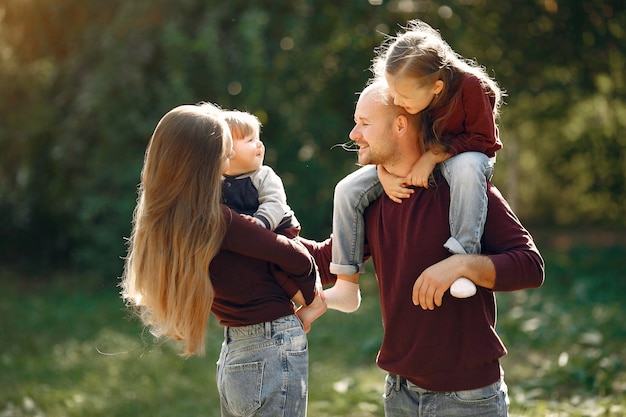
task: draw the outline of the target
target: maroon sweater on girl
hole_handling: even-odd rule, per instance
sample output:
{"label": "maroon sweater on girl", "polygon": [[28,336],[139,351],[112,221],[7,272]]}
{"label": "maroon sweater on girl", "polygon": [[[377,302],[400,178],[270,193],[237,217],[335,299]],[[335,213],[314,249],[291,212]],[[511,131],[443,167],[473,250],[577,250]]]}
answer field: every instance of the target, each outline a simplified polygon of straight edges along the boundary
{"label": "maroon sweater on girl", "polygon": [[[497,189],[488,183],[488,211],[482,243],[483,252],[491,258],[497,271],[494,291],[479,287],[476,295],[465,299],[456,299],[446,292],[441,306],[430,311],[414,305],[411,298],[414,283],[424,269],[452,255],[442,246],[450,236],[448,216],[450,198],[447,182],[440,180],[435,188],[414,188],[414,194],[400,204],[394,203],[385,194],[369,206],[365,214],[366,242],[366,254],[371,255],[378,283],[384,334],[377,360],[378,366],[384,370],[401,376],[422,388],[433,391],[451,391],[477,389],[496,382],[502,376],[498,359],[507,353],[505,347],[495,331],[496,319],[495,291],[511,291],[542,286],[544,276],[543,261],[529,233],[523,227]],[[328,271],[331,254],[331,244],[328,240],[322,243],[305,242],[317,260],[324,283],[332,282],[334,278]]]}
{"label": "maroon sweater on girl", "polygon": [[275,265],[288,275],[303,295],[308,305],[314,299],[316,271],[313,259],[305,247],[296,240],[277,234],[247,220],[225,206],[222,206],[228,226],[227,232],[219,252],[208,267],[215,294],[212,309],[213,314],[217,317],[221,325],[237,327],[271,321],[294,313],[294,307],[289,296],[274,277]]}
{"label": "maroon sweater on girl", "polygon": [[470,74],[462,74],[458,88],[450,110],[449,105],[433,111],[433,118],[437,118],[450,111],[449,117],[446,121],[442,133],[442,139],[449,144],[448,152],[454,155],[463,152],[471,151],[482,152],[491,158],[495,156],[496,152],[502,148],[502,143],[499,138],[498,130],[493,113],[495,100],[482,86],[478,78]]}

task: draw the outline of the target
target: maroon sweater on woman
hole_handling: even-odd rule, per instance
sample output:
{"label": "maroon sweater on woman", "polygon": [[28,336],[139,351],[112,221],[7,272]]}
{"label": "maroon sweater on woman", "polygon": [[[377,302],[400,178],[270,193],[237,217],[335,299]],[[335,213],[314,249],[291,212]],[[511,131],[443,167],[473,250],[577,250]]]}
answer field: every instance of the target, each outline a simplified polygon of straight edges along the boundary
{"label": "maroon sweater on woman", "polygon": [[[384,334],[377,360],[379,367],[388,372],[402,376],[422,388],[434,391],[452,391],[474,389],[486,386],[497,381],[501,374],[499,358],[506,354],[506,349],[495,331],[496,319],[495,291],[510,291],[536,287],[543,283],[544,273],[543,261],[529,233],[523,227],[497,189],[488,183],[488,211],[482,243],[483,252],[491,258],[497,271],[494,291],[479,287],[476,295],[466,299],[456,299],[446,292],[441,306],[430,311],[414,305],[412,301],[412,291],[415,281],[426,268],[450,256],[443,245],[450,236],[448,215],[450,198],[447,182],[439,180],[437,186],[427,189],[414,187],[414,194],[400,204],[394,203],[385,194],[370,205],[365,214],[366,242],[366,254],[371,255],[378,283]],[[307,242],[308,249],[315,255],[324,283],[332,282],[334,278],[328,271],[331,252],[330,240],[322,243]]]}
{"label": "maroon sweater on woman", "polygon": [[276,265],[292,279],[296,287],[301,291],[308,305],[314,299],[316,271],[313,259],[305,247],[296,240],[277,234],[247,220],[225,206],[221,206],[229,226],[220,250],[208,267],[215,294],[212,311],[222,325],[237,327],[271,321],[294,313],[294,307],[289,296],[274,277],[274,269]]}

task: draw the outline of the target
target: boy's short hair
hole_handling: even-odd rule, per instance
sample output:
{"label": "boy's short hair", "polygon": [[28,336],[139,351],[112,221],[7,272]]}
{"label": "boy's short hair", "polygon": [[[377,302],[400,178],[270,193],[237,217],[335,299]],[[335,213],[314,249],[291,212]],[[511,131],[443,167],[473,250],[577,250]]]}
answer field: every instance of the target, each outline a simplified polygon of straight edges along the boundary
{"label": "boy's short hair", "polygon": [[227,123],[230,128],[233,139],[242,139],[251,135],[253,135],[258,138],[259,137],[262,124],[256,116],[250,113],[236,110],[230,110],[228,111],[224,111],[223,115]]}

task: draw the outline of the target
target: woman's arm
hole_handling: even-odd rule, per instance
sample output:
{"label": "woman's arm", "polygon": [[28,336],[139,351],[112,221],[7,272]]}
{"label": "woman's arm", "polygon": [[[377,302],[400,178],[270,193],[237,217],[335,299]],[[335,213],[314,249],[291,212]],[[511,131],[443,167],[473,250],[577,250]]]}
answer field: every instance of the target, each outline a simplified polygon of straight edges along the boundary
{"label": "woman's arm", "polygon": [[222,206],[226,220],[229,225],[227,233],[222,244],[222,249],[238,253],[253,258],[263,260],[276,265],[289,275],[296,283],[308,304],[313,300],[315,287],[316,267],[312,257],[304,246],[295,239],[291,239],[260,227],[250,222],[226,207]]}

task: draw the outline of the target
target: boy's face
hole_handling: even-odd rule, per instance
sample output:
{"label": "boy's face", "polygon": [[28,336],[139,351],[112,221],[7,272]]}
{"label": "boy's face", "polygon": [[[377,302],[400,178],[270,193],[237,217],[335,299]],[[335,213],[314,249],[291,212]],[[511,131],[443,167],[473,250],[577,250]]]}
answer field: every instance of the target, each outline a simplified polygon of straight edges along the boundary
{"label": "boy's face", "polygon": [[254,171],[260,167],[263,163],[264,158],[265,148],[261,140],[253,134],[243,138],[233,138],[233,147],[235,155],[230,161],[230,166],[225,173],[227,175],[238,175]]}

